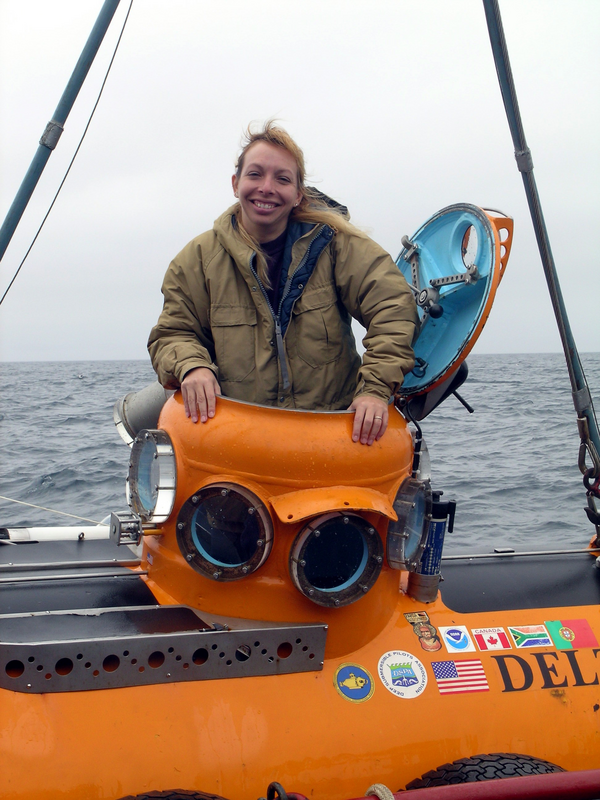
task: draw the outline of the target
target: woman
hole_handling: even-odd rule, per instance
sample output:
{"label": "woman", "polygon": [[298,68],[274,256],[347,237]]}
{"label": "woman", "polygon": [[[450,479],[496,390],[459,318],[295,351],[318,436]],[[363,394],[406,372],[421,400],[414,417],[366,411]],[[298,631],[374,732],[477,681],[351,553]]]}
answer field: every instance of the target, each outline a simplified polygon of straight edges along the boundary
{"label": "woman", "polygon": [[[407,284],[388,254],[323,201],[319,193],[305,187],[304,155],[288,134],[270,121],[257,134],[249,131],[232,182],[237,203],[216,220],[213,229],[192,240],[171,263],[163,282],[164,308],[149,338],[149,351],[160,382],[167,388],[181,388],[186,414],[195,422],[214,418],[217,395],[279,407],[355,411],[352,440],[369,445],[383,436],[387,426],[389,400],[414,364],[411,346],[417,319],[415,304]],[[351,328],[352,316],[368,330],[363,342],[366,349],[361,365]]]}

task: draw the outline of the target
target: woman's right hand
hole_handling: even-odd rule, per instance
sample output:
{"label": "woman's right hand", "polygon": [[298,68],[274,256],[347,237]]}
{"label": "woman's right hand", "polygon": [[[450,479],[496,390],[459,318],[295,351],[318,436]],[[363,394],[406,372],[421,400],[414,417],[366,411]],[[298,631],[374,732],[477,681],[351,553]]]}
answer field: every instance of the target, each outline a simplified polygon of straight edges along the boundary
{"label": "woman's right hand", "polygon": [[202,423],[215,416],[216,396],[221,395],[220,385],[211,369],[200,367],[192,370],[185,375],[181,388],[186,416],[196,423],[199,418]]}

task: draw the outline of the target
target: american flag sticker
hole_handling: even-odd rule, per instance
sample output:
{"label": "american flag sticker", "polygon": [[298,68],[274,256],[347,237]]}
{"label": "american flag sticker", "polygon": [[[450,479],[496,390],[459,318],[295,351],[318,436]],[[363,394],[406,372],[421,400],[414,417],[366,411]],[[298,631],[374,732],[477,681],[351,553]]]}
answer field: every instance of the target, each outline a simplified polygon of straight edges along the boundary
{"label": "american flag sticker", "polygon": [[504,628],[500,627],[490,627],[488,628],[472,629],[471,633],[476,642],[480,651],[495,650],[500,650],[513,649]]}
{"label": "american flag sticker", "polygon": [[489,691],[489,687],[481,661],[477,659],[456,661],[450,660],[431,663],[440,694],[447,694]]}

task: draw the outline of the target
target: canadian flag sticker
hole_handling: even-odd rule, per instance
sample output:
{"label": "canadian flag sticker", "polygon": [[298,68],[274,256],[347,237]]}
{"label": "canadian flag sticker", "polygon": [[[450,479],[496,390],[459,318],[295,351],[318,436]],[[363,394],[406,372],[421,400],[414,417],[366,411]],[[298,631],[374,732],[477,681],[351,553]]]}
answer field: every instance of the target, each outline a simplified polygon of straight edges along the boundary
{"label": "canadian flag sticker", "polygon": [[472,634],[476,642],[480,651],[493,650],[500,650],[511,649],[511,644],[503,627],[490,627],[486,628],[472,629]]}

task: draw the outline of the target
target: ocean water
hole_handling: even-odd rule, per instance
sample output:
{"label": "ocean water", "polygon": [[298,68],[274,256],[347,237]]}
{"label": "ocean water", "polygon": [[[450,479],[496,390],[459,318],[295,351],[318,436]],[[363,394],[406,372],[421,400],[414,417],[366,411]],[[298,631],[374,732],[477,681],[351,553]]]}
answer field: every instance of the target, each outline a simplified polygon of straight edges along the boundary
{"label": "ocean water", "polygon": [[[585,546],[594,531],[584,512],[585,492],[577,465],[579,440],[566,367],[561,354],[477,355],[469,357],[469,378],[459,391],[476,411],[470,415],[453,396],[421,423],[431,457],[433,486],[457,501],[455,529],[446,539],[446,552],[487,552],[499,546],[533,549]],[[155,379],[149,363],[141,361],[0,363],[0,495],[11,499],[0,499],[0,527],[77,524],[75,518],[58,515],[58,511],[100,522],[109,512],[126,508],[124,485],[130,451],[115,429],[111,413],[115,401],[127,392],[140,389]],[[600,408],[600,352],[581,356],[596,409]],[[14,500],[54,511],[18,504]]]}

